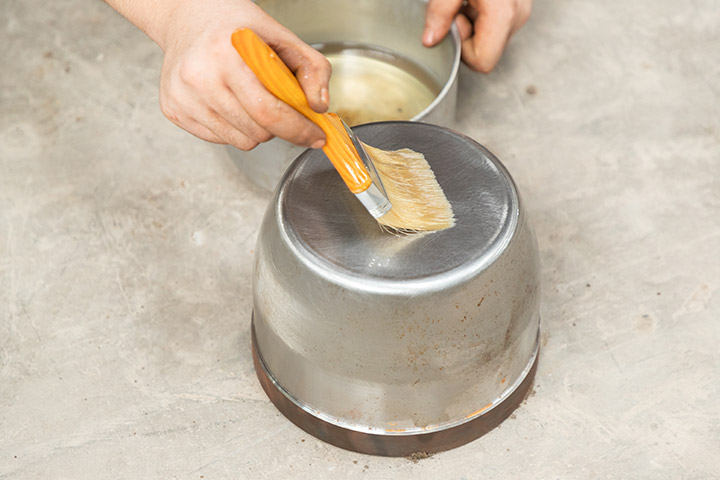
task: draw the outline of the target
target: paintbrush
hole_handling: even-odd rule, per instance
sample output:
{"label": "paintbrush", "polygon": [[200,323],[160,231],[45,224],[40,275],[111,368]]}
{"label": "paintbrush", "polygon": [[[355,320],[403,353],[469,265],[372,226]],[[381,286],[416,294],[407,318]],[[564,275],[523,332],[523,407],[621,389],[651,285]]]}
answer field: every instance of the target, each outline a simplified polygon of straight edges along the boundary
{"label": "paintbrush", "polygon": [[234,47],[264,86],[274,95],[322,128],[326,136],[326,143],[323,150],[350,190],[383,228],[394,233],[406,233],[441,230],[455,225],[452,208],[423,155],[408,149],[385,151],[363,144],[337,114],[315,112],[309,105],[306,97],[297,79],[272,48],[250,29],[242,28],[233,32],[231,40]]}

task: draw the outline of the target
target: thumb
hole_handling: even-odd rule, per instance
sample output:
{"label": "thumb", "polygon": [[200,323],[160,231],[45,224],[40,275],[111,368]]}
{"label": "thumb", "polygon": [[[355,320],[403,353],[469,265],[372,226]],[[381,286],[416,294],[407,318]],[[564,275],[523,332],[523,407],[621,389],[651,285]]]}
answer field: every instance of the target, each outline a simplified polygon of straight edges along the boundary
{"label": "thumb", "polygon": [[332,69],[328,60],[318,51],[298,39],[297,42],[285,44],[277,50],[280,56],[296,77],[306,95],[309,105],[317,112],[325,112],[329,105],[329,81]]}
{"label": "thumb", "polygon": [[426,12],[426,19],[425,26],[422,38],[422,43],[428,47],[434,46],[442,40],[451,28],[452,23],[463,4],[463,0],[429,0]]}

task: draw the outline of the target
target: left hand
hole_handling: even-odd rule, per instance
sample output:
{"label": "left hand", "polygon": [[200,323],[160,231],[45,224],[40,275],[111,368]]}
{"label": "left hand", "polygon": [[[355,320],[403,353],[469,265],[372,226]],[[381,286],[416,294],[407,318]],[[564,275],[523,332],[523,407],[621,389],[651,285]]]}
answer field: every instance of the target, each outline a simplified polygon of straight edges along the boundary
{"label": "left hand", "polygon": [[470,0],[463,7],[463,0],[429,0],[426,16],[426,24],[422,39],[424,45],[430,47],[440,42],[449,31],[453,21],[457,21],[462,43],[462,59],[473,70],[488,73],[493,69],[499,60],[506,45],[510,38],[529,18],[533,0]]}

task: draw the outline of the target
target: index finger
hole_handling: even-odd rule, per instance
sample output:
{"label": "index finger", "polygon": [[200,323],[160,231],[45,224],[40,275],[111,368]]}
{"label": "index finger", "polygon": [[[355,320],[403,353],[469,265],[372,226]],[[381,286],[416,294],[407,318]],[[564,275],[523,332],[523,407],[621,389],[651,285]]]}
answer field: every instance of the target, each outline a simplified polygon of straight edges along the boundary
{"label": "index finger", "polygon": [[463,0],[429,0],[426,12],[426,20],[422,40],[424,45],[430,47],[440,42],[450,30],[452,23],[463,4]]}

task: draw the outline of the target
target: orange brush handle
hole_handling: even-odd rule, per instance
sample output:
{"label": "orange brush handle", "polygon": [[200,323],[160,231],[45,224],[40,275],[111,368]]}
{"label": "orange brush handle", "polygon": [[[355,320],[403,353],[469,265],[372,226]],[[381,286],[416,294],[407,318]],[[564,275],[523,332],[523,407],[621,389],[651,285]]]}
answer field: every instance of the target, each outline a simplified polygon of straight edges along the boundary
{"label": "orange brush handle", "polygon": [[242,28],[233,32],[231,40],[234,47],[265,87],[279,99],[291,106],[321,128],[326,135],[327,139],[323,150],[352,192],[357,193],[365,191],[372,182],[367,170],[341,123],[329,114],[321,114],[314,111],[309,105],[303,90],[295,76],[272,49],[250,29]]}

